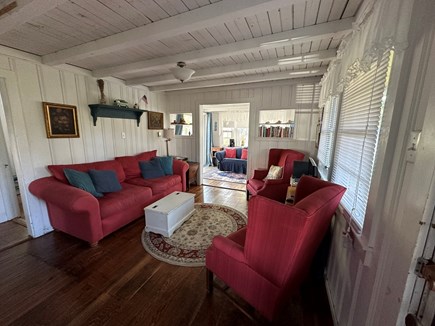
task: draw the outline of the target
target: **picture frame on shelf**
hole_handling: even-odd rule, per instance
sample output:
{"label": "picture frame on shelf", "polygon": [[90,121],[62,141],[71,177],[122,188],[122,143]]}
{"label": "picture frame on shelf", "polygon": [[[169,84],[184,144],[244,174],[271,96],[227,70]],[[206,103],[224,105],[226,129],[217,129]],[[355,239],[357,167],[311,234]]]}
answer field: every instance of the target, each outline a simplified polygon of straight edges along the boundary
{"label": "picture frame on shelf", "polygon": [[79,132],[77,112],[77,107],[73,105],[59,104],[58,103],[42,102],[43,111],[44,113],[47,138],[76,138],[80,137]]}
{"label": "picture frame on shelf", "polygon": [[163,122],[164,114],[160,112],[158,112],[148,111],[148,129],[155,130],[163,129]]}

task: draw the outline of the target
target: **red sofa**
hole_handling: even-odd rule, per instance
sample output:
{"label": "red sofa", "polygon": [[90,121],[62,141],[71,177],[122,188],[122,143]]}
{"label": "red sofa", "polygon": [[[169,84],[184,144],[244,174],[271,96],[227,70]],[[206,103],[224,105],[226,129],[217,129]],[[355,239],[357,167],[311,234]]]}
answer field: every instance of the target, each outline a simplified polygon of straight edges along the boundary
{"label": "red sofa", "polygon": [[[180,160],[173,160],[173,174],[153,179],[142,179],[138,161],[147,161],[156,156],[156,150],[132,156],[117,157],[113,160],[79,164],[57,165],[47,166],[53,176],[36,179],[29,185],[29,189],[32,194],[46,202],[49,218],[53,228],[74,236],[88,242],[93,246],[104,237],[143,215],[145,206],[175,191],[186,191],[186,173],[189,167],[187,163]],[[101,198],[97,198],[85,191],[69,185],[63,171],[67,168],[85,172],[91,169],[102,170],[114,170],[122,187],[121,191],[106,194]]]}

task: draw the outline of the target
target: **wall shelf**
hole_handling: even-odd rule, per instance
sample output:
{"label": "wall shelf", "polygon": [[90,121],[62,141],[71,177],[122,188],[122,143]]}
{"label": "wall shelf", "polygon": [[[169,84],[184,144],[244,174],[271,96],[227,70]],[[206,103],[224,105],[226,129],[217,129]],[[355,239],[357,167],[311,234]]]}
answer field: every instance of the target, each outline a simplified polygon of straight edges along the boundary
{"label": "wall shelf", "polygon": [[114,118],[127,119],[132,119],[137,121],[137,127],[140,123],[140,119],[142,114],[148,111],[137,109],[129,108],[125,108],[111,105],[99,104],[89,104],[93,121],[94,126],[96,126],[97,118],[100,117]]}

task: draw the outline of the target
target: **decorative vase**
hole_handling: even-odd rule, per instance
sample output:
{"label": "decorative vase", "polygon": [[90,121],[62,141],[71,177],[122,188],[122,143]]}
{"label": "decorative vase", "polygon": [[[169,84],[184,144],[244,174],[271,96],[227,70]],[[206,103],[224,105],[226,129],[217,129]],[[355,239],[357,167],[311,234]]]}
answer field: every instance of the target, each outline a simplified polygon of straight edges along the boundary
{"label": "decorative vase", "polygon": [[106,100],[104,92],[104,81],[102,79],[98,79],[97,81],[100,92],[100,104],[106,104]]}

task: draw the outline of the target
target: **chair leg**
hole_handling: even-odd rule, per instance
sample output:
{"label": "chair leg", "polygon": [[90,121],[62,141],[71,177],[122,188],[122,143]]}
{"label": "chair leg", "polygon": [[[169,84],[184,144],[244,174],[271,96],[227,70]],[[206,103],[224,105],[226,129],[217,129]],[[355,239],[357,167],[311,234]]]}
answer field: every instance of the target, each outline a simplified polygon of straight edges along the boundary
{"label": "chair leg", "polygon": [[206,269],[206,278],[207,292],[208,294],[212,294],[213,292],[213,284],[214,276],[213,272],[208,269]]}
{"label": "chair leg", "polygon": [[249,201],[249,192],[250,191],[246,190],[246,200]]}

